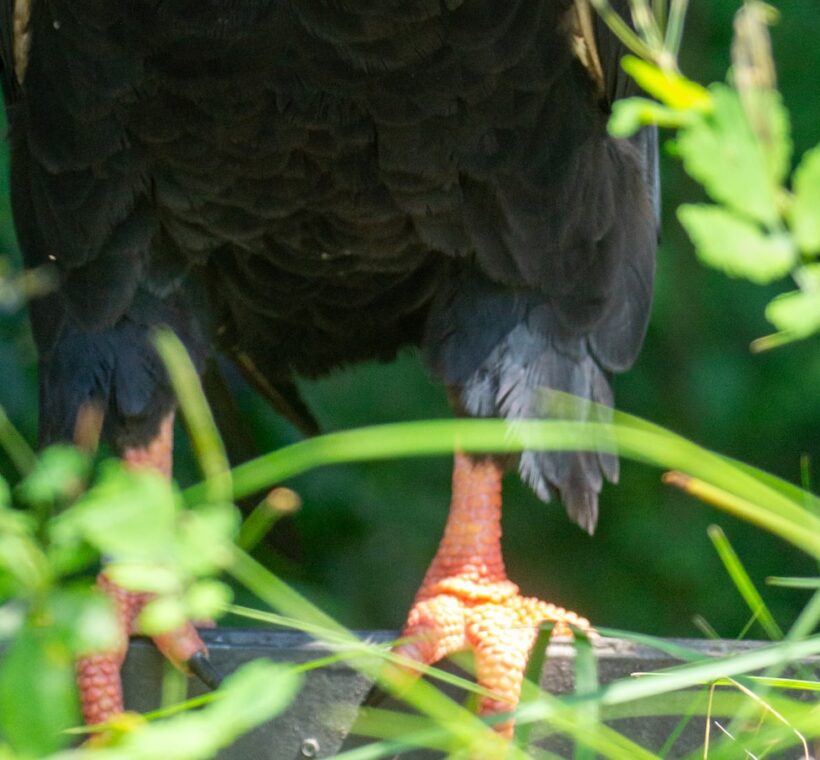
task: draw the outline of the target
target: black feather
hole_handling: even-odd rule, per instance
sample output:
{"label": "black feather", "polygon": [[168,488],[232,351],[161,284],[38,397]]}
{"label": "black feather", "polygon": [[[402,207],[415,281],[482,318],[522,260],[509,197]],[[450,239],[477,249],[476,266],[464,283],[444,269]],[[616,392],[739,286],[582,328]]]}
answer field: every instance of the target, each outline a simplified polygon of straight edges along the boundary
{"label": "black feather", "polygon": [[[390,358],[405,344],[421,344],[434,371],[469,413],[514,418],[544,416],[542,389],[549,386],[606,405],[613,403],[607,373],[625,370],[637,356],[649,313],[657,219],[656,137],[648,131],[629,142],[612,140],[605,129],[611,101],[632,91],[618,64],[622,45],[600,24],[595,28],[604,72],[604,94],[572,53],[566,23],[571,0],[301,0],[219,0],[113,3],[102,0],[34,1],[31,54],[25,84],[10,111],[14,208],[19,237],[29,267],[53,261],[61,275],[59,291],[32,306],[34,333],[42,354],[43,437],[71,437],[78,407],[91,397],[106,405],[109,433],[118,443],[148,441],[173,399],[147,336],[160,323],[180,333],[199,364],[213,347],[223,348],[282,413],[312,432],[315,424],[295,391],[295,375],[317,376],[352,361]],[[618,477],[614,458],[590,453],[525,453],[520,457],[519,472],[543,499],[559,491],[573,520],[592,531],[602,481]],[[10,93],[10,0],[0,0],[0,55],[5,91]]]}

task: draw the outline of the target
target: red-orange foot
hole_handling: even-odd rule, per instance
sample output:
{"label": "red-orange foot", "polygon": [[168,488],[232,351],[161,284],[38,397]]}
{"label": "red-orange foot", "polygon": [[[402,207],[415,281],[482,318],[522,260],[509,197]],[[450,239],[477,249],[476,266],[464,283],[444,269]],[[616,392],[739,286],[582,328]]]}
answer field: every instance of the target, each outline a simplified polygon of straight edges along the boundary
{"label": "red-orange foot", "polygon": [[[396,652],[424,664],[431,664],[455,652],[470,648],[475,653],[477,683],[497,696],[481,698],[478,712],[485,716],[508,712],[518,703],[529,654],[541,623],[554,622],[556,634],[568,634],[572,625],[588,630],[589,622],[574,613],[535,598],[520,595],[518,587],[507,579],[500,548],[501,528],[501,468],[492,460],[456,455],[453,477],[453,500],[443,539],[418,593],[403,632],[408,641]],[[496,725],[496,730],[507,736],[512,736],[513,724],[507,721]]]}
{"label": "red-orange foot", "polygon": [[[148,594],[129,592],[115,585],[102,572],[98,578],[98,584],[114,603],[121,634],[119,646],[113,651],[95,654],[79,659],[76,666],[81,705],[85,722],[89,725],[104,722],[124,711],[120,669],[127,653],[128,639],[134,632],[136,617],[144,606],[152,597]],[[207,654],[207,649],[191,623],[180,628],[153,638],[156,645],[169,660],[183,671],[187,671],[187,664],[196,653]]]}

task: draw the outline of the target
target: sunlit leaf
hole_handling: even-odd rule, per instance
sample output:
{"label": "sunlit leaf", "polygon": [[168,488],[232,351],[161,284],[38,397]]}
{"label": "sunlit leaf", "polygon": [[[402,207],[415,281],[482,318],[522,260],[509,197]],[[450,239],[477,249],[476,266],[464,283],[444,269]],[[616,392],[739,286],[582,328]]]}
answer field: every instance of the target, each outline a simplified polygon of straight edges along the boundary
{"label": "sunlit leaf", "polygon": [[794,201],[790,210],[790,220],[795,238],[800,249],[806,253],[812,254],[820,252],[820,145],[804,155],[794,174]]}
{"label": "sunlit leaf", "polygon": [[53,629],[26,627],[15,639],[0,661],[0,732],[19,753],[41,758],[67,744],[68,737],[59,733],[77,722],[79,715],[75,686],[74,658],[69,647]]}
{"label": "sunlit leaf", "polygon": [[233,596],[232,590],[227,584],[212,580],[203,580],[195,583],[189,588],[185,595],[185,602],[189,618],[196,620],[207,620],[215,617],[222,613],[227,605],[231,603]]}
{"label": "sunlit leaf", "polygon": [[85,541],[96,547],[101,553],[115,557],[149,557],[161,554],[169,542],[178,508],[170,483],[159,474],[147,471],[129,471],[118,462],[105,462],[97,483],[65,512],[56,518],[51,526],[51,538],[56,543],[74,543]]}
{"label": "sunlit leaf", "polygon": [[790,171],[793,146],[789,113],[783,103],[782,96],[778,91],[765,89],[745,94],[744,106],[753,128],[763,149],[772,179],[778,183],[783,183]]}
{"label": "sunlit leaf", "polygon": [[621,64],[624,69],[644,91],[671,108],[679,110],[694,110],[708,113],[712,108],[712,98],[710,92],[701,85],[675,72],[661,69],[654,64],[627,54],[622,60]]}
{"label": "sunlit leaf", "polygon": [[41,453],[29,475],[17,486],[17,496],[26,504],[49,504],[76,497],[84,488],[91,466],[91,459],[87,454],[73,447],[62,445],[55,445],[46,449]]}
{"label": "sunlit leaf", "polygon": [[630,137],[641,128],[647,125],[654,125],[667,128],[679,128],[688,122],[688,117],[686,113],[675,110],[651,100],[637,97],[619,99],[613,104],[611,116],[608,125],[609,133],[616,137]]}
{"label": "sunlit leaf", "polygon": [[44,554],[29,532],[29,522],[24,515],[10,512],[0,517],[0,594],[15,593],[24,595],[37,591],[47,583],[50,575],[48,563]]}
{"label": "sunlit leaf", "polygon": [[301,684],[300,675],[284,666],[258,659],[242,667],[226,679],[219,690],[217,699],[200,710],[149,724],[143,728],[130,732],[119,739],[115,748],[83,749],[56,755],[49,760],[175,760],[204,760],[212,757],[221,749],[230,745],[242,734],[279,714],[292,702]]}
{"label": "sunlit leaf", "polygon": [[765,312],[766,318],[780,330],[796,338],[808,336],[820,329],[820,290],[806,292],[802,291],[794,291],[780,295],[771,301],[767,306]]}
{"label": "sunlit leaf", "polygon": [[180,549],[180,561],[183,567],[195,575],[201,575],[223,567],[230,562],[232,539],[237,535],[241,520],[237,508],[229,503],[213,502],[185,513],[181,522],[179,535]]}
{"label": "sunlit leaf", "polygon": [[94,652],[112,650],[118,645],[120,635],[119,626],[110,600],[97,590],[82,587],[56,589],[49,597],[46,606],[46,613],[52,618],[52,624],[74,655],[82,655]]}
{"label": "sunlit leaf", "polygon": [[132,591],[154,593],[161,594],[179,592],[181,585],[180,574],[176,568],[154,562],[124,561],[126,562],[115,561],[107,564],[105,571],[107,577],[117,585]]}
{"label": "sunlit leaf", "polygon": [[764,284],[783,277],[788,274],[797,263],[796,254],[787,235],[766,234],[756,225],[720,206],[685,204],[678,208],[678,217],[695,245],[699,257],[706,263],[723,271],[730,276],[743,277],[757,283]]}
{"label": "sunlit leaf", "polygon": [[778,187],[763,149],[749,124],[737,93],[723,85],[713,85],[710,89],[713,95],[714,109],[710,115],[700,115],[681,131],[677,143],[679,152],[687,172],[702,184],[712,198],[749,217],[767,225],[775,225],[779,218],[777,195]]}
{"label": "sunlit leaf", "polygon": [[139,632],[148,635],[156,635],[173,630],[185,624],[187,619],[185,606],[181,598],[172,596],[162,596],[148,602],[137,617],[137,628]]}

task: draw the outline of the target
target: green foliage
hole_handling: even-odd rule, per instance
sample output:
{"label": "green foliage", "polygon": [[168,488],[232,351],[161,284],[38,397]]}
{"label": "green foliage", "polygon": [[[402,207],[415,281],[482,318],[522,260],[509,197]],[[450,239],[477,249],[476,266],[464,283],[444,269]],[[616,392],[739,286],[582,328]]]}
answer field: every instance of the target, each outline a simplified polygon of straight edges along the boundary
{"label": "green foliage", "polygon": [[[778,17],[773,8],[755,0],[748,0],[737,14],[733,56],[733,87],[714,83],[707,90],[679,73],[672,51],[645,51],[645,61],[628,55],[621,65],[656,102],[641,98],[629,98],[616,105],[609,127],[615,136],[628,136],[647,123],[677,130],[676,150],[688,174],[700,183],[718,206],[684,205],[678,209],[678,218],[690,236],[702,261],[731,275],[763,285],[791,274],[801,289],[775,298],[764,312],[780,333],[755,342],[758,350],[808,336],[820,329],[820,291],[815,260],[820,256],[820,146],[807,152],[794,172],[791,192],[784,184],[789,178],[793,148],[789,115],[774,84],[774,69],[766,26]],[[640,2],[633,0],[633,15],[639,12]]]}
{"label": "green foliage", "polygon": [[225,679],[215,699],[201,710],[187,713],[149,724],[137,723],[135,727],[126,724],[126,730],[117,732],[104,745],[54,754],[49,760],[163,760],[204,760],[213,756],[219,750],[228,746],[249,730],[281,713],[293,700],[301,684],[301,675],[292,668],[259,660],[247,664]]}
{"label": "green foliage", "polygon": [[767,235],[758,225],[728,208],[714,205],[686,204],[678,208],[678,218],[695,244],[699,256],[703,262],[723,271],[730,276],[743,277],[759,284],[765,284],[784,277],[795,267],[796,253],[788,236],[780,234]]}

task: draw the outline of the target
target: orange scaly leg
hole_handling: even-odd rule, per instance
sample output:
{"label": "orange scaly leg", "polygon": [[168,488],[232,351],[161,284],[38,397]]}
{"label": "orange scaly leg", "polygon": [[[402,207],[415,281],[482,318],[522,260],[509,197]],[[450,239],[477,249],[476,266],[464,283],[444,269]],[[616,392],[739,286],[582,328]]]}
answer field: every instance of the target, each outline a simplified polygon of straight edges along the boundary
{"label": "orange scaly leg", "polygon": [[[507,578],[501,551],[501,483],[503,471],[491,458],[476,458],[457,453],[454,464],[452,502],[443,538],[415,599],[402,635],[412,640],[398,648],[398,653],[425,664],[432,664],[452,653],[466,649],[474,650],[478,684],[494,692],[498,697],[480,699],[479,714],[486,716],[507,712],[515,707],[519,698],[527,662],[540,622],[554,622],[558,634],[568,634],[570,624],[589,629],[589,622],[574,613],[535,598],[522,596],[517,585]],[[512,736],[513,724],[507,721],[495,726],[502,735]]]}
{"label": "orange scaly leg", "polygon": [[[98,577],[98,584],[114,603],[120,630],[120,643],[114,651],[93,654],[80,659],[77,664],[77,679],[85,722],[90,725],[103,722],[124,711],[120,670],[126,655],[129,637],[133,634],[136,617],[147,602],[152,598],[150,594],[131,592],[117,586],[108,579],[103,570]],[[186,672],[190,663],[200,670],[208,671],[207,664],[201,662],[208,651],[191,623],[187,624],[179,629],[154,637],[154,641],[160,651],[175,665]],[[163,420],[157,437],[145,447],[126,449],[121,457],[128,466],[136,469],[151,468],[171,478],[173,435],[173,412]],[[205,680],[215,678],[212,673],[198,674]]]}

